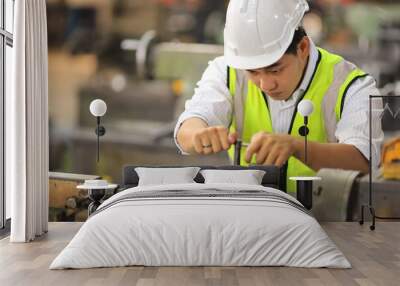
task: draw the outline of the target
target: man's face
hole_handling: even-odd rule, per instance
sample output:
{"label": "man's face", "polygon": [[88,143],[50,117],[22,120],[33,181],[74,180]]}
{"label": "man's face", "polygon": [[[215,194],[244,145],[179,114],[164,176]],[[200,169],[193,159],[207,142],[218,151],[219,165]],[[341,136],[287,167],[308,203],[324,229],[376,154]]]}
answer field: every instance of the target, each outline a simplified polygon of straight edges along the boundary
{"label": "man's face", "polygon": [[298,86],[303,74],[303,72],[307,64],[309,53],[309,38],[304,37],[299,44],[296,54],[285,54],[279,61],[272,65],[267,67],[253,70],[247,70],[246,73],[249,79],[268,96],[275,100],[288,100]]}

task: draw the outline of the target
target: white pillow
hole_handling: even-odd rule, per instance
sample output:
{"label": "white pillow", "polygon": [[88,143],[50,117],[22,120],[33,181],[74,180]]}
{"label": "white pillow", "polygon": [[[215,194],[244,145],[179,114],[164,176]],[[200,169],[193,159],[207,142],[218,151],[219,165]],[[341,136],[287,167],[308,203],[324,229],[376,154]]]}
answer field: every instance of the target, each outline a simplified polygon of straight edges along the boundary
{"label": "white pillow", "polygon": [[197,167],[188,167],[166,168],[154,168],[138,167],[134,169],[138,175],[139,179],[138,186],[154,185],[175,184],[191,183],[195,183],[194,179],[201,168]]}
{"label": "white pillow", "polygon": [[205,183],[231,183],[242,184],[257,185],[261,185],[264,176],[266,172],[261,170],[252,169],[244,170],[228,170],[208,169],[199,171],[205,179]]}

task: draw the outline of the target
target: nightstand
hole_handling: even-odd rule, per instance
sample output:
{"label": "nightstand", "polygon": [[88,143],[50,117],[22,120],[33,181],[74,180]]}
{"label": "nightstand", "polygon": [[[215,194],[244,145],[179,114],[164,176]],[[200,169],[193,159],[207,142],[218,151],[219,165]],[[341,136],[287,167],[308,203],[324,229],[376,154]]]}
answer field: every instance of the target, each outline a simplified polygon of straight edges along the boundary
{"label": "nightstand", "polygon": [[107,190],[113,190],[117,188],[119,186],[116,184],[108,184],[106,181],[102,180],[88,180],[83,184],[76,187],[79,189],[83,189],[88,191],[88,195],[91,202],[88,207],[88,214],[89,216],[96,211],[98,207],[102,202],[107,194]]}

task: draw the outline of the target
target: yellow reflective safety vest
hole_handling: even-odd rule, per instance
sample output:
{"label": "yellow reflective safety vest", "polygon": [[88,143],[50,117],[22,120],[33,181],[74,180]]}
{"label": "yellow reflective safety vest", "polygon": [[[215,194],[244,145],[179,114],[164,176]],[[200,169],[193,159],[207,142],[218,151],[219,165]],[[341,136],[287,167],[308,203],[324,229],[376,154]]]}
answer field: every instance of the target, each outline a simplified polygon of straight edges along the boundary
{"label": "yellow reflective safety vest", "polygon": [[[346,95],[348,89],[354,81],[367,75],[365,72],[359,69],[353,64],[345,60],[340,56],[330,53],[324,49],[318,48],[318,59],[314,73],[307,88],[297,102],[295,111],[287,134],[300,138],[299,129],[304,123],[304,119],[297,111],[297,106],[300,101],[304,99],[308,99],[312,101],[314,105],[314,111],[308,118],[308,123],[309,133],[307,137],[308,140],[322,143],[331,142],[337,142],[334,135],[337,123],[341,116]],[[250,142],[253,135],[261,131],[273,133],[272,123],[266,96],[254,83],[244,77],[240,80],[235,69],[228,67],[227,78],[227,84],[233,99],[234,112],[230,129],[231,132],[238,131],[241,135],[242,142]],[[290,157],[283,170],[286,184],[285,188],[288,193],[296,193],[296,184],[287,178],[294,176],[314,176],[316,172],[304,164],[293,156]],[[248,165],[244,160],[246,151],[246,147],[242,147],[241,152],[240,165],[244,166]],[[227,151],[233,161],[234,146]],[[255,164],[255,158],[253,157],[251,164]]]}

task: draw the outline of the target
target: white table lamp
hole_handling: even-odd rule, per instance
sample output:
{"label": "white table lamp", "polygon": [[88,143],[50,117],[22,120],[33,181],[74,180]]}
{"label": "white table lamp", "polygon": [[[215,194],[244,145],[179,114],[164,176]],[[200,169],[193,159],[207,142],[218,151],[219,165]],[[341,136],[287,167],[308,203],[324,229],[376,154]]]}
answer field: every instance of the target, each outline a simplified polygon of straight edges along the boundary
{"label": "white table lamp", "polygon": [[99,137],[104,135],[106,131],[104,127],[100,125],[101,117],[104,116],[107,110],[107,106],[106,104],[103,100],[99,99],[94,99],[90,104],[90,110],[91,114],[97,118],[97,126],[95,132],[97,136],[97,163],[99,160],[99,156],[100,142]]}

